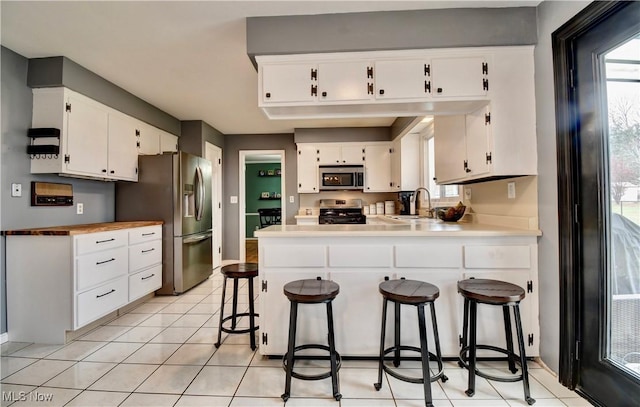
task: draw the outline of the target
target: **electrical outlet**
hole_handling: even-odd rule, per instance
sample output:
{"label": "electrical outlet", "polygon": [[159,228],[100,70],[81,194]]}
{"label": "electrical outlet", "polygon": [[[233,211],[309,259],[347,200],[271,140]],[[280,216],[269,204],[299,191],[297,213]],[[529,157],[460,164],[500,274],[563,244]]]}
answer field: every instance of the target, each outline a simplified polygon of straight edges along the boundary
{"label": "electrical outlet", "polygon": [[464,198],[465,200],[470,201],[471,199],[471,188],[469,187],[464,187]]}
{"label": "electrical outlet", "polygon": [[236,196],[230,196],[230,203],[233,204],[237,204],[238,202],[238,197]]}
{"label": "electrical outlet", "polygon": [[14,197],[21,197],[22,195],[22,185],[18,183],[12,183],[11,186],[11,196]]}
{"label": "electrical outlet", "polygon": [[515,199],[516,197],[516,193],[515,182],[508,182],[507,186],[508,198],[509,199]]}
{"label": "electrical outlet", "polygon": [[76,208],[77,206],[77,214],[79,215],[83,214],[83,209],[84,211],[83,204],[84,203],[77,203]]}

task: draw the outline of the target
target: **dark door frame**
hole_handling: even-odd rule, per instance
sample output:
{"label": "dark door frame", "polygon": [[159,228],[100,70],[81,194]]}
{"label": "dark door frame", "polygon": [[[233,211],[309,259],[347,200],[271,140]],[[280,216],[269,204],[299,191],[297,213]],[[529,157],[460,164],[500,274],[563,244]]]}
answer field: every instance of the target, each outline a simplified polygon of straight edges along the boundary
{"label": "dark door frame", "polygon": [[613,14],[630,5],[632,2],[620,2],[597,1],[588,6],[556,31],[552,36],[555,87],[558,184],[559,260],[560,304],[560,345],[559,382],[573,390],[579,384],[581,315],[580,297],[582,248],[580,229],[581,197],[580,185],[572,181],[580,177],[580,117],[578,111],[576,90],[573,82],[576,75],[576,41]]}

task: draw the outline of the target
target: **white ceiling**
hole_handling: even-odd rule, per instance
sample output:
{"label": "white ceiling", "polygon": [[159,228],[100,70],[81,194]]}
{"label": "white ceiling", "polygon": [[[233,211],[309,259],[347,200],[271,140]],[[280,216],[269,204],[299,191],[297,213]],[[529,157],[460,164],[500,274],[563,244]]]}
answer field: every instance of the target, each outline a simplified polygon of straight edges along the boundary
{"label": "white ceiling", "polygon": [[464,7],[490,7],[535,6],[539,1],[269,1],[144,1],[140,2],[120,1],[46,1],[42,2],[1,0],[1,44],[27,58],[65,56],[180,120],[203,120],[225,134],[258,134],[292,132],[296,127],[388,126],[392,118],[345,120],[268,120],[257,106],[257,74],[246,53],[245,17],[267,16]]}

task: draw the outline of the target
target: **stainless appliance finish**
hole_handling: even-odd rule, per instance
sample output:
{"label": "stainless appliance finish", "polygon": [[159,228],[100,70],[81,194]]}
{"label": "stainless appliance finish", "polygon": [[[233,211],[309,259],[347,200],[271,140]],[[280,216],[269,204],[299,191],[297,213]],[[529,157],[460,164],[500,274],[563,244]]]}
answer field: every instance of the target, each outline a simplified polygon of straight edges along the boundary
{"label": "stainless appliance finish", "polygon": [[116,183],[116,221],[153,220],[163,220],[163,284],[156,294],[178,294],[186,291],[207,278],[212,274],[212,221],[211,192],[211,164],[207,159],[181,152],[158,155],[139,156],[139,177],[137,183],[121,182]]}
{"label": "stainless appliance finish", "polygon": [[359,199],[343,200],[345,199],[320,199],[320,205],[319,224],[366,224],[366,216],[362,212],[362,201]]}
{"label": "stainless appliance finish", "polygon": [[321,165],[319,168],[319,185],[321,191],[340,190],[364,190],[364,167],[360,165],[327,166]]}

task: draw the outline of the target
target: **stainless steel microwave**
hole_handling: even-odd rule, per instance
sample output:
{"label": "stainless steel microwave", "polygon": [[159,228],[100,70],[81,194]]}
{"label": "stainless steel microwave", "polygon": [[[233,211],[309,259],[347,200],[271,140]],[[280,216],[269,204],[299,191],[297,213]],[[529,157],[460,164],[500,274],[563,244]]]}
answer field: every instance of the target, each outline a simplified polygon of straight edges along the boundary
{"label": "stainless steel microwave", "polygon": [[320,178],[319,183],[321,191],[340,190],[364,190],[364,167],[361,165],[328,166],[320,165],[319,170]]}

